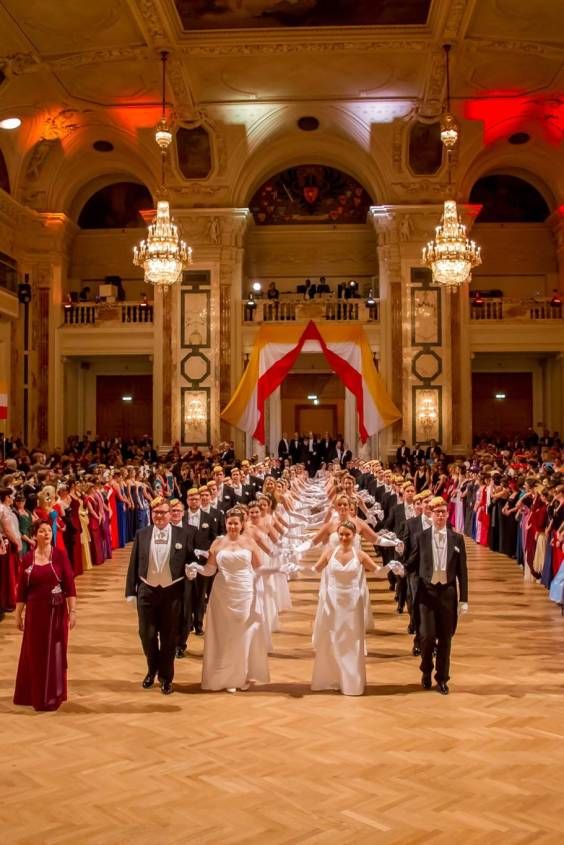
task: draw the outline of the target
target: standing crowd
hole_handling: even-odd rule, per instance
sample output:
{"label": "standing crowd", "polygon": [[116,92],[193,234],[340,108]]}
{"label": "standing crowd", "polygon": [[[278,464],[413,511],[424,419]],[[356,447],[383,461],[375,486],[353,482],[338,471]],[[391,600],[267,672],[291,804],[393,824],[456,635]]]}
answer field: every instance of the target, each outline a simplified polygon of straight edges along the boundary
{"label": "standing crowd", "polygon": [[[281,614],[292,606],[287,582],[308,565],[321,573],[320,595],[313,636],[316,658],[313,686],[360,694],[364,688],[364,633],[374,627],[365,573],[387,577],[400,613],[408,612],[413,656],[419,656],[423,688],[430,688],[433,669],[439,691],[447,695],[451,644],[459,613],[467,611],[468,583],[463,535],[517,558],[527,577],[551,588],[551,598],[563,604],[564,488],[562,484],[562,449],[556,438],[551,444],[481,443],[467,460],[448,464],[437,443],[425,451],[400,444],[392,470],[377,461],[362,462],[330,437],[281,438],[277,458],[236,462],[232,443],[204,452],[194,448],[182,454],[178,446],[159,459],[147,437],[138,442],[100,441],[89,435],[50,455],[8,442],[0,483],[0,609],[15,612],[16,625],[25,632],[14,701],[41,709],[56,709],[66,698],[66,648],[68,633],[77,620],[75,577],[110,558],[113,551],[134,539],[125,594],[137,604],[140,636],[148,667],[142,686],[150,688],[157,677],[164,695],[173,691],[174,661],[185,656],[190,634],[205,635],[203,689],[235,689],[268,679],[267,658]],[[344,642],[355,631],[343,654],[336,654],[336,642]],[[307,559],[317,546],[321,556],[314,562]],[[345,605],[353,616],[345,625]],[[348,635],[335,637],[337,627]]]}

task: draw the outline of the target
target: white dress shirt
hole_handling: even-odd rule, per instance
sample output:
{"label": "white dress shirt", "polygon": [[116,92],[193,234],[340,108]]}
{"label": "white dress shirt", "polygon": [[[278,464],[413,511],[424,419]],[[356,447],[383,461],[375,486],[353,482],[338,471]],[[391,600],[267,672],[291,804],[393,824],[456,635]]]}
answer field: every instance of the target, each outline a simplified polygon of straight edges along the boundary
{"label": "white dress shirt", "polygon": [[149,552],[149,561],[147,577],[141,579],[147,584],[152,587],[168,587],[180,580],[183,580],[184,576],[173,581],[170,568],[170,558],[172,542],[172,530],[169,523],[164,529],[158,529],[155,525],[153,528]]}
{"label": "white dress shirt", "polygon": [[446,569],[447,567],[447,534],[446,529],[437,532],[433,527],[432,532],[433,562],[433,575],[431,581],[434,584],[447,584],[447,579]]}
{"label": "white dress shirt", "polygon": [[405,503],[404,506],[405,510],[405,514],[406,520],[412,518],[416,516],[415,509],[416,508],[412,505]]}
{"label": "white dress shirt", "polygon": [[200,509],[195,510],[197,511],[188,510],[188,524],[197,528],[199,528],[200,524]]}

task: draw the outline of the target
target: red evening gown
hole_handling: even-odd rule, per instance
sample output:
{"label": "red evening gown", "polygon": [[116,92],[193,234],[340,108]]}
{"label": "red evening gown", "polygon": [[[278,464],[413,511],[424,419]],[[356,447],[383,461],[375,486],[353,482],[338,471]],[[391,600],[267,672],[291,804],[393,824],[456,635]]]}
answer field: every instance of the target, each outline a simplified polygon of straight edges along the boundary
{"label": "red evening gown", "polygon": [[487,492],[487,486],[482,486],[480,494],[479,507],[477,513],[477,533],[476,540],[478,544],[486,546],[488,545],[489,528],[490,518],[488,513]]}
{"label": "red evening gown", "polygon": [[[91,514],[89,509],[89,521],[88,525],[91,538],[90,545],[92,565],[101,565],[104,561],[104,557],[102,539],[102,527],[98,519]],[[86,505],[98,514],[99,508],[97,498],[88,494],[84,499]]]}
{"label": "red evening gown", "polygon": [[111,546],[113,550],[119,547],[119,533],[117,511],[116,493],[114,487],[110,484],[106,484],[105,489],[107,492],[107,503],[110,508],[110,526]]}
{"label": "red evening gown", "polygon": [[[25,602],[24,630],[14,694],[14,704],[31,706],[36,710],[56,710],[67,697],[67,664],[68,618],[66,598],[76,595],[73,573],[66,553],[54,548],[52,554],[52,565],[34,565],[34,552],[30,551],[23,558],[17,593],[17,602]],[[53,589],[60,587],[61,591],[53,593]]]}
{"label": "red evening gown", "polygon": [[82,531],[79,512],[80,504],[79,500],[71,496],[70,515],[73,530],[72,537],[72,551],[71,562],[74,575],[81,575],[83,571],[82,550],[82,541],[81,537]]}

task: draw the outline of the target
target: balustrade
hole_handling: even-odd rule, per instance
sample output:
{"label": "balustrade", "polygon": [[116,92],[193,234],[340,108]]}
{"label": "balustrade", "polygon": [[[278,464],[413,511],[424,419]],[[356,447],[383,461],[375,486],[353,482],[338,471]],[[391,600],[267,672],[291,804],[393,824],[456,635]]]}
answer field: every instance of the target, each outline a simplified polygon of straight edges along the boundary
{"label": "balustrade", "polygon": [[153,324],[153,303],[137,302],[122,302],[120,303],[68,303],[63,306],[65,326],[80,325],[121,324]]}
{"label": "balustrade", "polygon": [[251,307],[247,302],[242,302],[242,322],[253,323],[297,321],[302,322],[311,319],[335,321],[375,322],[379,320],[379,301],[369,306],[362,300],[323,298],[306,300],[302,297],[285,297],[278,300],[266,300],[256,299]]}
{"label": "balustrade", "polygon": [[471,301],[470,316],[473,321],[485,320],[490,321],[530,321],[563,320],[563,305],[553,304],[551,300],[532,299],[528,300],[520,300],[501,298],[485,298],[479,302]]}

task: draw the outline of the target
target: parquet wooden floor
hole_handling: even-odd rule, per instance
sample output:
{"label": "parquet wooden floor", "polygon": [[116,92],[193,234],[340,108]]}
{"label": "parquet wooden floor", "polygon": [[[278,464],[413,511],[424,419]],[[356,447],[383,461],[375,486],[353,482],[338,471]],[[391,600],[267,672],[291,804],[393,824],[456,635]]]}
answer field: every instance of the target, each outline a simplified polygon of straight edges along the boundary
{"label": "parquet wooden floor", "polygon": [[381,843],[403,845],[467,843],[564,843],[564,621],[541,587],[524,585],[516,563],[469,544],[470,615],[462,620],[454,642],[450,697],[419,688],[418,660],[410,656],[406,616],[398,616],[384,580],[370,584],[378,629],[369,637],[368,688],[362,699],[309,691],[312,657],[310,634],[317,593],[316,578],[292,583],[294,610],[283,617],[283,632],[274,636],[276,654],[270,658],[272,684],[248,693],[201,693],[200,686],[202,639],[193,639],[189,658],[177,662],[176,693],[168,698],[139,686],[145,670],[136,630],[136,612],[121,599],[127,553],[79,578],[79,620],[70,649],[70,701],[56,713],[38,713],[11,705],[20,636],[9,616],[0,625],[0,841],[25,845],[121,845],[125,843],[226,843],[309,843]]}

